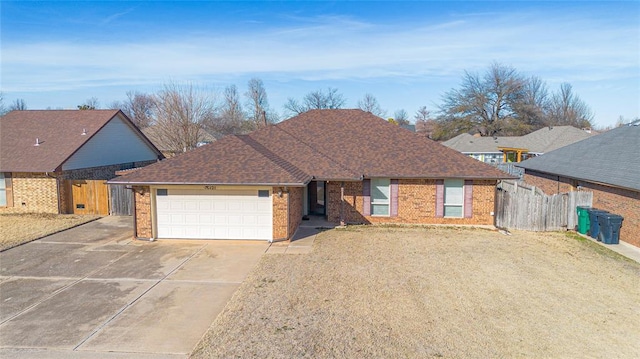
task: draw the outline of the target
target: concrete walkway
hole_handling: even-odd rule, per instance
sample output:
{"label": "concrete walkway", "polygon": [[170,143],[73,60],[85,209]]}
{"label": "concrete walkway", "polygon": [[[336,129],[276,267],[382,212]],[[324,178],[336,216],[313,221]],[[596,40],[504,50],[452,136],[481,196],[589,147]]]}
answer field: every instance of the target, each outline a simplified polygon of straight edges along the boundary
{"label": "concrete walkway", "polygon": [[0,254],[0,357],[5,358],[146,358],[183,358],[191,351],[268,247],[268,243],[255,241],[183,241],[179,240],[148,242],[131,240],[131,217],[107,217],[100,220],[5,251]]}
{"label": "concrete walkway", "polygon": [[623,241],[619,241],[619,244],[605,244],[587,235],[576,232],[581,236],[586,238],[608,249],[618,253],[630,259],[640,263],[640,248],[632,245]]}
{"label": "concrete walkway", "polygon": [[335,228],[336,225],[328,221],[322,216],[309,216],[309,220],[303,220],[290,242],[273,242],[267,251],[268,254],[306,254],[311,252],[316,236],[323,230]]}

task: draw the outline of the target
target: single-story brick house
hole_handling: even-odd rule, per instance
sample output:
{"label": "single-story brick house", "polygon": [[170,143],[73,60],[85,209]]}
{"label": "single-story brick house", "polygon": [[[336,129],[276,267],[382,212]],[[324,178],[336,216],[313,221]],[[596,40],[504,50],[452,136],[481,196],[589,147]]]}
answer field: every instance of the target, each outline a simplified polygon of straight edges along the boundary
{"label": "single-story brick house", "polygon": [[275,125],[270,125],[247,135],[232,135],[192,151],[113,179],[109,183],[131,185],[135,192],[135,236],[141,238],[253,239],[272,240],[291,239],[305,214],[318,214],[335,223],[387,223],[493,225],[495,187],[498,180],[511,177],[505,173],[361,110],[312,110]]}
{"label": "single-story brick house", "polygon": [[28,211],[52,213],[109,214],[109,207],[106,180],[113,178],[118,170],[141,166],[156,162],[163,157],[159,150],[137,129],[124,113],[118,110],[27,110],[9,112],[0,118],[0,207],[18,207]]}
{"label": "single-story brick house", "polygon": [[580,190],[593,191],[593,207],[624,216],[624,220],[620,234],[620,240],[640,247],[640,120],[628,125],[620,127],[545,154],[539,157],[528,160],[516,165],[525,169],[524,180],[550,194]]}

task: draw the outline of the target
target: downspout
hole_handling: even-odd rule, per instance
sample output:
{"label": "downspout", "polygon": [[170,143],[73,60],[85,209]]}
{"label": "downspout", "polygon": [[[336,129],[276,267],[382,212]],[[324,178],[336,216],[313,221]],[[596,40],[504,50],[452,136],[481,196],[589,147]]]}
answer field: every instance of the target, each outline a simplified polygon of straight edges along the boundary
{"label": "downspout", "polygon": [[340,225],[343,226],[345,225],[344,216],[344,181],[342,181],[341,184],[341,195],[340,200],[341,198],[340,215]]}
{"label": "downspout", "polygon": [[286,194],[287,196],[287,240],[291,240],[290,231],[290,194],[287,190]]}
{"label": "downspout", "polygon": [[133,206],[132,211],[133,209],[133,240],[137,239],[138,235],[137,230],[137,220],[136,201],[136,197],[135,199],[136,194],[134,188],[130,185],[129,188],[132,192],[133,200]]}

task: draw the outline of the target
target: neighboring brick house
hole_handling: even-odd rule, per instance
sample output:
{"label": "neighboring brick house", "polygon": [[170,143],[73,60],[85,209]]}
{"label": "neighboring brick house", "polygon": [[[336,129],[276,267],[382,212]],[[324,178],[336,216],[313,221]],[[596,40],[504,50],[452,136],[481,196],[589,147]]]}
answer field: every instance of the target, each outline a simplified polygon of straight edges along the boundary
{"label": "neighboring brick house", "polygon": [[231,135],[205,146],[113,179],[109,183],[129,185],[134,188],[136,199],[136,238],[260,239],[265,240],[291,239],[305,215],[321,215],[336,223],[391,223],[493,225],[495,187],[497,180],[512,177],[498,170],[361,110],[312,110],[275,125],[271,125],[247,135]]}
{"label": "neighboring brick house", "polygon": [[523,136],[509,136],[487,137],[473,136],[467,133],[462,134],[442,143],[446,146],[485,163],[518,162],[527,158],[535,157],[568,145],[585,139],[595,135],[590,129],[584,130],[569,126],[550,126],[538,130]]}
{"label": "neighboring brick house", "polygon": [[146,165],[164,157],[120,110],[26,110],[10,112],[0,118],[0,207],[14,207],[35,212],[88,214],[109,214],[108,192],[105,181],[114,177],[117,170]]}
{"label": "neighboring brick house", "polygon": [[524,180],[550,194],[580,190],[593,191],[593,207],[621,215],[624,219],[620,235],[621,240],[640,247],[640,120],[629,125],[623,126],[548,153],[542,156],[525,161],[516,165],[525,169]]}

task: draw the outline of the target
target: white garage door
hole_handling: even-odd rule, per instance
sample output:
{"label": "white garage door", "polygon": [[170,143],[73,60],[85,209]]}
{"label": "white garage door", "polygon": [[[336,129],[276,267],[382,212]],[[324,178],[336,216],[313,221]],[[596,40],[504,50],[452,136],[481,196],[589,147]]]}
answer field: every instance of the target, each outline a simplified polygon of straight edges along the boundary
{"label": "white garage door", "polygon": [[268,190],[195,190],[173,189],[156,189],[157,229],[158,238],[195,239],[237,239],[268,240],[272,239],[272,203]]}

